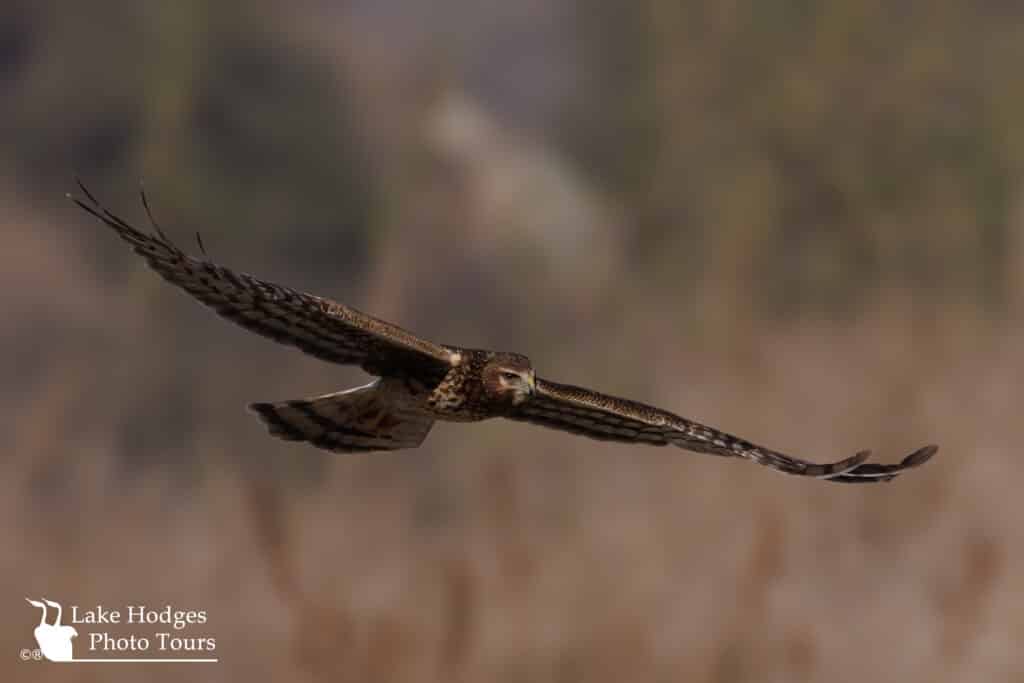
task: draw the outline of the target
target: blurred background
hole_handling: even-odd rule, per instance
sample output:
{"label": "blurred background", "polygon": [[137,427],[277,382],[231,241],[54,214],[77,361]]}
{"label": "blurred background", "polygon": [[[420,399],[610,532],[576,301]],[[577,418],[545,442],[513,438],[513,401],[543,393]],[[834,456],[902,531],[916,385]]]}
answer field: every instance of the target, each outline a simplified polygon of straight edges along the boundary
{"label": "blurred background", "polygon": [[[0,276],[3,454],[0,464],[0,576],[7,616],[0,627],[0,679],[41,681],[97,680],[516,681],[1024,681],[1024,537],[1019,530],[1024,359],[1024,8],[1007,2],[584,0],[377,0],[268,2],[6,0],[0,7]],[[866,447],[890,462],[931,441],[943,447],[935,461],[887,486],[846,487],[788,477],[739,461],[596,442],[517,424],[438,425],[420,450],[346,458],[269,438],[244,404],[314,395],[365,382],[359,370],[327,365],[221,321],[152,274],[111,233],[65,200],[77,174],[116,212],[143,223],[137,190],[143,178],[158,220],[185,246],[198,228],[214,261],[340,300],[445,343],[524,351],[543,375],[654,403],[807,459],[836,460]],[[84,605],[142,604],[206,610],[220,664],[63,667],[17,660],[39,618],[24,596]]]}

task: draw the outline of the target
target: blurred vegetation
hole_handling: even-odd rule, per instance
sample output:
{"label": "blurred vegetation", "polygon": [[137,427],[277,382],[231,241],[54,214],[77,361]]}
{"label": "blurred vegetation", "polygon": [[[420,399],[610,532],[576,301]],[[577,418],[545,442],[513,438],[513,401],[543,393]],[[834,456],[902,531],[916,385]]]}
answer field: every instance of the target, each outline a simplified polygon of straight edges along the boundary
{"label": "blurred vegetation", "polygon": [[339,84],[326,61],[288,45],[288,35],[276,30],[267,3],[155,3],[137,6],[105,0],[90,4],[42,3],[7,8],[13,37],[9,51],[16,52],[6,76],[14,110],[3,141],[10,172],[36,192],[53,193],[77,174],[101,191],[118,190],[123,197],[142,177],[158,205],[201,223],[209,243],[229,242],[234,252],[275,254],[283,261],[302,257],[315,275],[325,272],[346,274],[349,284],[359,279],[372,235],[376,200]]}
{"label": "blurred vegetation", "polygon": [[[0,461],[1,586],[71,602],[169,601],[208,609],[224,661],[200,674],[212,679],[597,681],[646,680],[1022,680],[1024,544],[1018,532],[1022,386],[1024,98],[1024,8],[1001,2],[756,2],[530,0],[165,2],[10,0],[0,6],[0,210],[7,238],[0,271],[2,411],[9,456]],[[326,365],[219,321],[142,268],[124,246],[63,199],[78,175],[119,214],[144,221],[136,194],[141,178],[164,228],[189,248],[198,229],[213,260],[362,308],[443,342],[526,351],[544,376],[632,395],[811,459],[837,458],[871,445],[887,460],[931,440],[943,445],[936,462],[890,486],[851,490],[773,476],[757,466],[655,449],[627,449],[512,424],[436,427],[421,450],[348,459],[269,439],[242,407],[247,401],[310,396],[366,381],[359,371]],[[30,612],[0,629],[10,652],[28,644]],[[9,680],[43,671],[8,658]]]}
{"label": "blurred vegetation", "polygon": [[[659,258],[668,278],[678,275],[669,262],[676,259],[682,270],[734,293],[732,304],[767,317],[805,315],[847,316],[862,310],[889,287],[904,288],[929,308],[964,300],[992,315],[1005,316],[1009,299],[1014,200],[1024,154],[1018,124],[1024,101],[1016,70],[1024,54],[1019,12],[1013,6],[958,2],[852,3],[722,3],[652,0],[639,12],[635,3],[601,3],[599,11],[586,14],[584,39],[592,58],[584,93],[567,114],[567,146],[596,181],[618,195],[637,219],[635,238],[640,259]],[[693,289],[693,281],[684,277],[682,294]]]}
{"label": "blurred vegetation", "polygon": [[[1011,5],[947,2],[866,3],[710,3],[652,0],[641,6],[627,2],[580,3],[578,88],[560,99],[554,143],[569,153],[580,171],[624,208],[633,264],[685,299],[706,282],[731,293],[733,305],[765,317],[804,315],[850,316],[891,287],[903,288],[931,308],[964,299],[995,317],[1008,314],[1015,189],[1024,156],[1019,126],[1024,96],[1015,74],[1024,52],[1019,17]],[[359,130],[353,128],[351,102],[359,96],[329,64],[295,44],[272,3],[182,3],[131,6],[105,0],[84,6],[55,2],[7,4],[0,37],[1,77],[10,108],[2,139],[8,170],[34,192],[47,192],[74,171],[105,189],[125,186],[127,178],[143,176],[160,202],[224,235],[235,250],[243,234],[252,251],[306,259],[311,273],[347,273],[357,283],[379,220],[379,194]]]}

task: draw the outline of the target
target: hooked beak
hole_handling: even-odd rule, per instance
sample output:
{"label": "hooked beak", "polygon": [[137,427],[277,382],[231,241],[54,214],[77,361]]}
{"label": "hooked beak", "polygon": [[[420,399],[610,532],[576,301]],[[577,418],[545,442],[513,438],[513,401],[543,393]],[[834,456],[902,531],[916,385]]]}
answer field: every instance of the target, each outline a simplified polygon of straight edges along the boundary
{"label": "hooked beak", "polygon": [[528,385],[530,389],[530,394],[536,393],[536,377],[535,372],[531,371],[528,376]]}

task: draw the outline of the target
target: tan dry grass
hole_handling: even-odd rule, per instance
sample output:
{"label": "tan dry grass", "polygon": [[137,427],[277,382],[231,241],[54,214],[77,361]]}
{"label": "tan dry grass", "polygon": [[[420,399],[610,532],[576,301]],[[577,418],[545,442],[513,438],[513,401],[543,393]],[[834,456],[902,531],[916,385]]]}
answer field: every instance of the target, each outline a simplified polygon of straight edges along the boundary
{"label": "tan dry grass", "polygon": [[[651,352],[666,362],[652,398],[759,439],[825,459],[868,444],[890,459],[928,439],[944,447],[932,465],[887,487],[841,487],[783,477],[748,465],[664,450],[625,449],[512,425],[441,426],[424,450],[369,458],[329,459],[318,486],[289,484],[258,468],[227,465],[246,451],[258,462],[287,458],[316,462],[319,454],[259,438],[247,421],[228,421],[244,435],[240,444],[211,418],[244,394],[214,367],[201,385],[216,394],[189,449],[207,463],[200,485],[184,485],[172,470],[152,470],[133,478],[114,467],[108,443],[32,428],[31,411],[19,419],[18,450],[5,462],[3,584],[10,587],[12,605],[23,593],[86,603],[142,601],[206,608],[222,663],[190,674],[213,680],[276,677],[316,680],[822,680],[1014,680],[1024,665],[1018,650],[1024,621],[1024,544],[1019,533],[1020,427],[1013,407],[1020,404],[1020,332],[933,335],[892,311],[844,328],[806,323],[787,331],[766,331],[741,367],[724,354],[669,353],[666,339]],[[74,386],[83,375],[55,365],[37,400],[62,415],[90,408]],[[7,680],[91,678],[94,671],[19,663],[13,655],[0,665]],[[1,629],[11,652],[29,643],[33,612],[14,608]],[[595,345],[567,373],[600,368]],[[179,669],[146,669],[146,678],[181,678]],[[637,344],[642,324],[610,343]],[[104,670],[103,678],[144,673]]]}

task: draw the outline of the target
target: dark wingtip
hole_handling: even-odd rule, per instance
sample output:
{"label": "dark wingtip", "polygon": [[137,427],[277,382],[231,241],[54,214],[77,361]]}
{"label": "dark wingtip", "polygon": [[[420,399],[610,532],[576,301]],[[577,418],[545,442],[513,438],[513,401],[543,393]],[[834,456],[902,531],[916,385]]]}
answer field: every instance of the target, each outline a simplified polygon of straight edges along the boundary
{"label": "dark wingtip", "polygon": [[258,402],[248,404],[247,409],[258,417],[267,427],[270,434],[278,438],[289,441],[304,441],[308,438],[291,425],[280,418],[275,409],[273,404]]}
{"label": "dark wingtip", "polygon": [[928,461],[936,454],[939,449],[937,445],[932,444],[921,448],[907,456],[899,465],[904,468],[916,467]]}
{"label": "dark wingtip", "polygon": [[843,483],[857,483],[888,482],[912,468],[920,466],[932,458],[938,450],[938,445],[928,445],[917,450],[908,455],[898,464],[894,465],[871,463],[867,463],[830,478],[827,480]]}
{"label": "dark wingtip", "polygon": [[73,202],[82,209],[102,220],[106,220],[100,213],[100,206],[96,198],[86,186],[79,176],[75,175],[74,179],[77,186],[81,192],[81,195],[71,192],[65,192],[65,198]]}
{"label": "dark wingtip", "polygon": [[75,176],[75,180],[76,184],[83,193],[94,205],[98,205],[98,201],[96,199],[86,186],[79,176]]}
{"label": "dark wingtip", "polygon": [[91,204],[86,202],[82,198],[71,193],[67,193],[64,195],[80,208],[90,214],[102,221],[106,222],[109,220],[102,215],[96,207],[94,199]]}
{"label": "dark wingtip", "polygon": [[248,411],[261,416],[272,410],[271,404],[263,402],[254,402],[247,405],[247,409]]}
{"label": "dark wingtip", "polygon": [[139,191],[140,199],[147,217],[151,226],[157,237],[166,243],[171,243],[159,223],[155,220],[148,198],[145,188],[143,179],[139,178]]}
{"label": "dark wingtip", "polygon": [[856,453],[851,457],[833,464],[830,469],[831,470],[828,474],[824,475],[824,479],[842,475],[861,466],[871,457],[872,450],[863,450]]}

